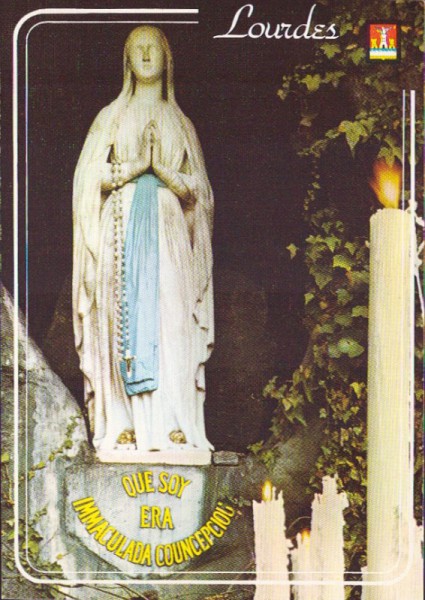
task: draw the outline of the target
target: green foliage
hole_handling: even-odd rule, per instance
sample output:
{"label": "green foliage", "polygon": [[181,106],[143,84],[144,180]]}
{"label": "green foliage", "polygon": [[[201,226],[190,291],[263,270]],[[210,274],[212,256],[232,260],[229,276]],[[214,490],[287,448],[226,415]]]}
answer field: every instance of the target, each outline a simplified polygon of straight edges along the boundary
{"label": "green foliage", "polygon": [[[297,98],[299,109],[299,123],[301,127],[311,127],[313,123],[322,123],[321,116],[327,105],[326,99],[329,93],[336,89],[347,98],[353,117],[335,123],[331,129],[317,128],[315,141],[299,151],[303,156],[318,157],[323,155],[336,138],[344,138],[353,155],[357,146],[373,140],[381,145],[378,156],[384,158],[390,164],[401,157],[401,134],[400,101],[402,89],[421,89],[423,30],[423,18],[416,1],[403,0],[384,3],[380,0],[371,0],[367,3],[359,0],[341,0],[333,18],[341,37],[331,42],[327,41],[317,45],[311,62],[297,65],[291,74],[284,76],[278,94],[283,101],[290,96]],[[366,21],[376,21],[377,15],[384,21],[402,23],[402,38],[401,61],[397,64],[370,63],[365,59]],[[416,127],[421,136],[421,124],[419,120]],[[306,119],[306,115],[314,116]]]}
{"label": "green foliage", "polygon": [[[245,507],[252,508],[252,499],[249,499],[242,496],[234,496],[231,492],[229,486],[223,486],[219,496],[219,500],[226,503],[231,504],[236,508],[241,509]],[[241,514],[238,510],[237,513],[239,517]]]}
{"label": "green foliage", "polygon": [[268,469],[271,470],[273,467],[275,460],[275,455],[272,449],[265,449],[263,440],[249,446],[248,448],[254,455],[258,456]]}
{"label": "green foliage", "polygon": [[[25,519],[21,518],[15,527],[15,519],[13,513],[14,503],[12,495],[12,486],[8,484],[8,488],[3,487],[2,498],[2,549],[3,562],[8,570],[12,572],[16,571],[14,556],[14,544],[16,532],[19,539],[19,559],[22,566],[28,573],[35,567],[39,570],[38,577],[44,579],[49,579],[45,572],[54,572],[59,579],[63,573],[59,563],[48,563],[40,558],[40,545],[43,539],[37,529],[37,525],[47,512],[45,508],[37,512],[27,523]],[[41,584],[33,584],[34,593],[37,593],[37,597],[49,599],[64,598],[64,594],[55,586],[45,586]],[[10,483],[9,461],[2,461],[2,480]]]}
{"label": "green foliage", "polygon": [[[342,139],[356,161],[359,144],[376,149],[376,157],[385,159],[389,165],[401,157],[401,89],[421,89],[423,17],[415,2],[405,0],[383,3],[379,0],[340,0],[334,19],[340,34],[339,39],[317,45],[313,60],[308,64],[298,64],[290,75],[285,75],[277,95],[285,102],[290,96],[298,110],[301,145],[297,148],[299,155],[309,161],[311,169],[303,211],[310,230],[304,248],[305,261],[310,277],[304,297],[305,312],[304,323],[310,335],[310,342],[303,361],[288,382],[275,377],[265,386],[264,395],[277,401],[269,438],[250,447],[272,465],[271,456],[283,439],[305,424],[310,417],[318,416],[324,423],[324,441],[306,492],[310,499],[314,492],[321,491],[321,477],[337,473],[340,484],[347,494],[350,506],[345,510],[346,570],[357,571],[365,564],[366,529],[365,501],[366,495],[366,360],[368,313],[369,254],[366,235],[353,236],[342,211],[330,205],[321,178],[322,166]],[[377,14],[382,21],[402,23],[402,59],[398,65],[367,63],[364,47],[366,21],[376,21]],[[416,356],[418,360],[416,397],[418,410],[416,416],[415,517],[421,520],[422,426],[422,378],[421,370],[422,348],[418,346]],[[346,117],[331,124],[325,117],[328,104],[336,90],[344,104]],[[350,598],[358,598],[358,590],[352,589]],[[418,120],[417,129],[421,140],[421,124]]]}
{"label": "green foliage", "polygon": [[79,421],[83,416],[80,414],[71,416],[65,432],[65,438],[63,442],[60,447],[50,453],[48,459],[51,463],[56,457],[66,454],[67,450],[71,449],[73,445],[73,434],[77,426]]}
{"label": "green foliage", "polygon": [[[13,545],[17,533],[19,541],[19,559],[22,566],[27,572],[31,572],[34,567],[38,570],[38,578],[49,580],[51,573],[54,578],[63,578],[63,572],[59,562],[50,563],[43,560],[40,555],[40,547],[43,542],[43,538],[39,531],[39,524],[47,514],[46,508],[37,511],[29,521],[21,517],[16,524],[14,513],[14,505],[12,481],[10,474],[10,456],[8,452],[3,452],[1,456],[2,495],[1,499],[3,517],[1,534],[2,538],[3,560],[7,569],[13,572],[16,570]],[[78,414],[71,417],[66,429],[64,442],[49,455],[48,459],[51,463],[57,457],[66,454],[66,450],[73,447],[73,434],[82,416]],[[33,584],[34,591],[40,598],[55,599],[72,598],[57,586],[53,585],[46,586],[41,584]],[[46,461],[41,461],[27,470],[27,481],[33,480],[37,472],[46,468]],[[21,483],[25,478],[22,474],[20,478]],[[58,555],[57,562],[64,556]]]}
{"label": "green foliage", "polygon": [[350,504],[345,513],[347,542],[347,563],[354,571],[364,564],[365,542],[366,448],[366,369],[368,274],[368,249],[365,238],[351,237],[336,209],[329,207],[312,213],[310,220],[311,229],[305,245],[305,260],[310,276],[305,298],[305,311],[304,324],[310,333],[310,343],[303,362],[294,373],[291,381],[280,383],[276,376],[264,387],[264,395],[278,401],[271,427],[272,437],[265,443],[261,442],[250,448],[269,463],[281,439],[296,427],[305,426],[309,415],[316,414],[324,421],[324,442],[306,493],[311,497],[313,493],[321,491],[321,480],[324,475],[338,474],[339,482],[347,494]]}

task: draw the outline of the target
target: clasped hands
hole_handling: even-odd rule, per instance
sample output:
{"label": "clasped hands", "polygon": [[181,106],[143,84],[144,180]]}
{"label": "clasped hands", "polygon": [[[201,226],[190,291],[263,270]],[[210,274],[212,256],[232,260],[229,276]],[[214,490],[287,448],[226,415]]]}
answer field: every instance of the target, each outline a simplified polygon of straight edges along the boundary
{"label": "clasped hands", "polygon": [[164,173],[164,167],[161,161],[161,142],[159,129],[157,123],[152,119],[146,126],[143,132],[140,151],[140,175],[145,172],[151,167],[156,175],[161,178]]}
{"label": "clasped hands", "polygon": [[157,177],[161,179],[169,189],[171,189],[181,200],[186,209],[193,207],[195,201],[183,180],[180,173],[175,172],[163,165],[161,158],[161,143],[160,132],[157,123],[152,119],[146,126],[142,136],[141,151],[141,174],[151,167]]}
{"label": "clasped hands", "polygon": [[143,174],[151,167],[155,174],[167,184],[166,179],[170,179],[170,173],[161,162],[161,142],[159,128],[155,121],[151,120],[146,126],[143,132],[138,158],[128,162],[122,162],[119,158],[115,145],[112,146],[110,158],[111,162],[108,175],[104,177],[103,186],[105,190],[111,187],[111,182],[114,178],[114,174],[118,167],[120,175],[119,181],[112,181],[112,187],[118,183],[120,188],[124,184]]}
{"label": "clasped hands", "polygon": [[161,155],[161,143],[160,132],[157,123],[152,120],[146,126],[142,135],[139,157],[134,161],[126,163],[121,163],[117,158],[116,151],[114,146],[112,150],[112,166],[109,170],[108,175],[102,182],[103,189],[111,189],[111,180],[114,188],[113,167],[114,163],[118,162],[120,171],[120,186],[138,176],[142,175],[151,167],[156,176],[162,180],[168,188],[176,194],[180,199],[186,210],[194,206],[195,200],[179,172],[175,172],[163,165]]}

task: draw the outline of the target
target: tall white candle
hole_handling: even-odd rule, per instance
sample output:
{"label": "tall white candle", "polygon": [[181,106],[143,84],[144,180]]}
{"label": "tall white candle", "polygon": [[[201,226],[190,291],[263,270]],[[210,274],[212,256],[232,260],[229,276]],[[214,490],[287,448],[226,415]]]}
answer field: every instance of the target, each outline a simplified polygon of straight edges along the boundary
{"label": "tall white candle", "polygon": [[[363,587],[362,594],[362,600],[371,600],[371,598],[378,598],[384,600],[423,600],[424,596],[424,586],[423,571],[424,563],[422,554],[423,536],[423,527],[417,525],[416,521],[412,518],[410,524],[410,528],[407,526],[403,528],[401,548],[401,559],[400,564],[406,567],[404,572],[400,573],[400,577],[394,579],[394,581],[388,585],[376,587],[372,585]],[[371,578],[368,573],[367,569],[363,569],[364,580],[368,582]],[[413,545],[409,545],[409,533],[412,533]]]}
{"label": "tall white candle", "polygon": [[[317,573],[315,573],[315,567],[312,561],[312,553],[310,532],[305,529],[302,533],[298,533],[296,537],[296,546],[291,553],[293,578],[297,581],[305,581],[309,582],[319,578]],[[310,583],[305,585],[298,585],[294,584],[293,588],[294,596],[294,600],[318,600],[318,596],[319,588],[314,584]]]}
{"label": "tall white candle", "polygon": [[347,497],[344,492],[338,493],[337,488],[336,478],[325,476],[323,480],[323,494],[316,494],[312,506],[312,529],[311,533],[312,563],[319,579],[330,582],[320,587],[318,600],[344,600],[344,549],[343,528],[344,524],[343,511],[348,505]]}
{"label": "tall white candle", "polygon": [[[414,266],[413,260],[412,215],[399,209],[384,208],[371,217],[370,260],[368,386],[368,430],[367,545],[367,564],[368,580],[390,580],[398,576],[406,566],[401,564],[402,546],[402,530],[412,512],[410,454],[409,441],[410,437],[411,367],[413,348],[412,330]],[[387,599],[385,588],[373,585],[368,592],[369,600]]]}
{"label": "tall white candle", "polygon": [[[255,539],[255,554],[257,582],[255,600],[290,600],[290,589],[288,579],[288,542],[286,538],[285,516],[283,496],[281,491],[276,498],[276,489],[267,482],[263,491],[263,500],[259,503],[253,500],[253,508]],[[267,584],[261,584],[261,580],[269,580],[277,583]]]}
{"label": "tall white candle", "polygon": [[[408,211],[398,210],[399,181],[390,173],[380,182],[375,168],[375,182],[371,184],[385,207],[388,191],[396,196],[395,210],[387,208],[378,212],[371,218],[370,267],[368,394],[368,421],[367,566],[366,576],[368,581],[390,581],[402,576],[408,565],[409,548],[413,545],[411,537],[413,517],[413,410],[414,375],[414,283],[416,244],[415,235],[415,91],[410,92],[410,197]],[[371,586],[364,596],[368,600],[398,600],[396,585],[384,586]]]}

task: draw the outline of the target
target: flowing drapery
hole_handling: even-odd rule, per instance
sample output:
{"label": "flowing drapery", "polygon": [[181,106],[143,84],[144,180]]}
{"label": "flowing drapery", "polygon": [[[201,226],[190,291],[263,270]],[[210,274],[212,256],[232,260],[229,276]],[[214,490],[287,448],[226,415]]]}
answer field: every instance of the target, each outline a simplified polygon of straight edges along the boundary
{"label": "flowing drapery", "polygon": [[[131,103],[131,71],[125,57],[123,91],[117,99],[99,113],[88,134],[75,172],[73,202],[74,240],[73,293],[73,316],[76,347],[84,376],[86,401],[92,400],[93,441],[96,448],[114,449],[119,434],[125,429],[135,429],[138,449],[162,449],[172,446],[169,437],[171,430],[182,430],[189,445],[203,449],[212,448],[205,435],[203,408],[205,396],[204,367],[212,349],[214,332],[212,285],[212,257],[211,244],[213,197],[206,173],[201,149],[193,126],[174,101],[171,54],[166,45],[166,98],[149,112]],[[129,397],[125,390],[116,353],[116,334],[114,310],[113,247],[114,220],[112,196],[101,191],[101,171],[114,145],[123,161],[136,157],[144,127],[153,117],[161,131],[162,159],[165,166],[179,172],[194,200],[192,210],[183,210],[179,199],[168,188],[158,188],[159,289],[159,382],[157,390]],[[122,188],[124,228],[127,225],[135,184],[128,183]]]}

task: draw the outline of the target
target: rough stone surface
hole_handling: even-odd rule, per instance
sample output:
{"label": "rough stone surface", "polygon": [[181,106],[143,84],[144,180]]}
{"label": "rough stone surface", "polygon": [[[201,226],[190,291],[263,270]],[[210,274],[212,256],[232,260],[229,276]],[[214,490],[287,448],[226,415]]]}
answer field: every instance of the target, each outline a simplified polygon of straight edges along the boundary
{"label": "rough stone surface", "polygon": [[[220,463],[202,467],[167,467],[140,465],[116,465],[100,464],[86,442],[86,433],[83,421],[79,420],[65,449],[65,432],[72,416],[76,414],[76,402],[57,375],[50,369],[41,352],[31,340],[25,345],[25,325],[21,316],[19,326],[19,383],[18,456],[14,455],[11,436],[13,407],[12,364],[12,305],[10,297],[2,289],[2,350],[3,380],[2,401],[4,446],[11,454],[12,464],[17,458],[22,472],[27,454],[29,467],[42,463],[47,465],[36,470],[28,485],[30,515],[46,506],[47,512],[36,525],[42,536],[40,557],[47,562],[58,562],[70,578],[74,572],[85,571],[85,578],[96,578],[99,572],[105,580],[115,579],[123,569],[123,560],[104,556],[77,518],[71,506],[71,500],[92,495],[107,518],[127,528],[128,534],[135,537],[141,504],[150,505],[150,498],[131,498],[126,496],[121,483],[123,475],[150,468],[157,476],[161,470],[178,473],[192,480],[190,509],[183,501],[167,497],[162,504],[173,502],[172,514],[181,537],[194,531],[208,519],[218,502],[228,503],[232,501],[241,507],[223,537],[196,560],[190,562],[189,569],[173,576],[177,579],[228,580],[228,584],[205,586],[199,583],[170,586],[145,583],[135,584],[131,573],[126,590],[119,586],[104,588],[123,598],[128,597],[128,588],[134,589],[134,598],[139,598],[146,592],[161,600],[202,600],[226,590],[236,575],[225,571],[245,572],[245,578],[253,579],[253,532],[251,498],[259,499],[263,482],[270,475],[253,455],[239,456],[237,465],[228,463],[235,460],[235,453],[218,453]],[[272,475],[273,482],[284,490],[287,525],[299,516],[308,514],[309,498],[303,499],[304,489],[312,470],[321,438],[321,425],[313,424],[282,444]],[[3,596],[13,600],[47,598],[44,588],[35,586],[4,565]],[[93,588],[83,585],[63,588],[65,599],[67,591],[76,599],[93,600]],[[159,539],[161,532],[146,531],[142,534],[151,535],[153,544]],[[61,448],[58,457],[50,463],[48,456]],[[26,488],[22,488],[20,507],[24,506]],[[9,506],[2,518],[11,518]],[[147,577],[147,573],[140,573],[136,578]],[[25,444],[28,429],[28,450]]]}
{"label": "rough stone surface", "polygon": [[320,448],[323,438],[323,423],[318,419],[309,423],[307,427],[302,429],[279,447],[276,460],[272,470],[270,478],[276,486],[283,490],[283,494],[285,501],[285,509],[287,516],[287,525],[294,519],[302,515],[310,516],[312,498],[306,498],[305,490],[309,480],[314,472],[316,460],[320,452]]}
{"label": "rough stone surface", "polygon": [[213,464],[218,465],[222,465],[235,466],[239,464],[239,457],[238,453],[230,451],[219,451],[213,453]]}
{"label": "rough stone surface", "polygon": [[[83,545],[119,570],[134,576],[154,571],[156,566],[151,567],[136,565],[120,558],[95,541],[94,537],[88,534],[84,525],[78,520],[76,512],[70,507],[73,501],[92,496],[103,517],[129,539],[140,541],[154,549],[157,545],[174,542],[190,536],[202,526],[207,518],[204,509],[204,502],[206,482],[206,470],[198,467],[182,467],[139,465],[107,465],[89,461],[84,464],[77,464],[67,470],[65,518],[67,531],[77,538]],[[145,528],[141,529],[141,506],[148,506],[145,522],[151,523],[151,507],[156,506],[160,508],[162,516],[166,507],[170,510],[174,529]],[[137,474],[151,473],[152,488],[156,490],[165,488],[170,482],[170,490],[176,494],[153,492],[138,494],[134,482],[142,488]],[[159,577],[184,567],[177,565],[171,569],[164,567],[157,569]],[[182,477],[191,482],[182,489],[180,482]],[[170,475],[164,476],[161,484],[160,473]],[[176,496],[182,490],[181,497]]]}
{"label": "rough stone surface", "polygon": [[[66,457],[73,457],[86,442],[86,432],[82,418],[79,418],[77,404],[58,376],[49,368],[40,350],[27,335],[23,317],[19,315],[17,332],[19,352],[18,358],[19,376],[19,391],[16,406],[13,390],[13,303],[6,290],[2,286],[1,290],[2,310],[2,368],[3,374],[2,397],[2,424],[11,455],[11,467],[17,460],[19,471],[25,480],[30,471],[34,474],[25,486],[23,481],[19,487],[20,493],[18,500],[19,513],[26,521],[41,510],[46,510],[46,515],[42,517],[36,527],[43,530],[43,538],[50,543],[40,545],[40,558],[49,562],[55,562],[57,555],[64,555],[63,567],[72,569],[72,560],[61,524],[59,503],[63,473],[57,461],[49,461],[49,455],[61,449],[61,454]],[[15,405],[18,413],[18,451],[16,455],[11,435],[13,431],[13,417]],[[66,431],[72,417],[76,417],[76,425],[67,443],[67,448],[63,447],[66,437]],[[28,508],[28,519],[24,514]]]}

